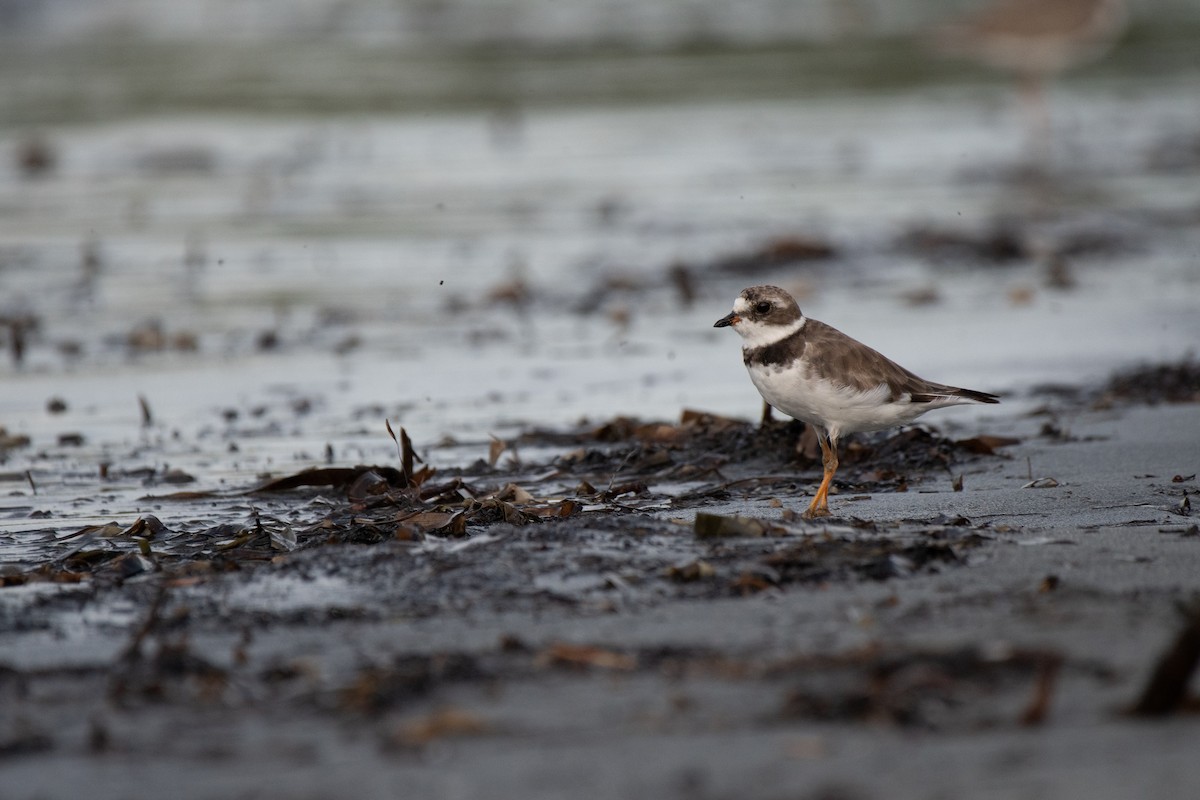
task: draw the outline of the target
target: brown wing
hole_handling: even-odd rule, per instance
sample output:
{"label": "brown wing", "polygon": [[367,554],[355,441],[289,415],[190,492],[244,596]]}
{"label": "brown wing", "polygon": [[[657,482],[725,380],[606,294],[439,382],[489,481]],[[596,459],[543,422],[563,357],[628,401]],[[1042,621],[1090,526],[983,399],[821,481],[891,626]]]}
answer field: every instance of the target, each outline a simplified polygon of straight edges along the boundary
{"label": "brown wing", "polygon": [[805,340],[804,355],[812,372],[825,379],[865,392],[884,384],[889,387],[891,401],[896,402],[906,395],[912,403],[929,403],[945,397],[962,397],[986,403],[999,402],[994,395],[926,381],[868,346],[819,321],[808,319],[801,331]]}

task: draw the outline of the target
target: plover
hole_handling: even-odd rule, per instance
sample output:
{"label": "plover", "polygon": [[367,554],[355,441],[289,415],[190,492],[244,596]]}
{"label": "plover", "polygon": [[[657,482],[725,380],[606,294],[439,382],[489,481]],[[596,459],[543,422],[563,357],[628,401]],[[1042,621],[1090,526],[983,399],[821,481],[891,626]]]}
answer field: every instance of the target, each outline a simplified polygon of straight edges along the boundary
{"label": "plover", "polygon": [[1128,20],[1125,0],[995,0],[972,15],[944,26],[935,33],[934,45],[945,54],[969,57],[994,68],[1016,74],[1020,79],[1023,101],[1033,120],[1035,132],[1044,138],[1048,130],[1048,117],[1044,105],[1042,87],[1046,79],[1075,66],[1100,57],[1113,45],[1125,28]]}
{"label": "plover", "polygon": [[714,328],[731,326],[743,339],[743,359],[752,381],[766,402],[782,412],[814,427],[823,455],[824,477],[804,516],[810,518],[830,515],[826,498],[838,463],[838,438],[845,433],[881,430],[907,423],[931,410],[964,403],[999,403],[996,395],[923,380],[873,349],[822,322],[805,317],[793,297],[779,287],[766,285],[745,288],[736,300],[732,311],[714,324]]}

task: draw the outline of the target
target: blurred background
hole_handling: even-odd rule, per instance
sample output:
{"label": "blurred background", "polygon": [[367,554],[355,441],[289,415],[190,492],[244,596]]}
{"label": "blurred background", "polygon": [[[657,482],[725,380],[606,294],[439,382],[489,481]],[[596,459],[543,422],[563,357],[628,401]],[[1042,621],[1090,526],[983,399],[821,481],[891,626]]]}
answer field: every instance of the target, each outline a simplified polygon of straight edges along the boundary
{"label": "blurred background", "polygon": [[744,285],[774,282],[797,294],[803,308],[930,378],[1002,393],[1017,407],[1036,385],[1093,381],[1126,364],[1187,358],[1200,340],[1200,11],[1193,0],[1062,0],[988,12],[986,0],[296,0],[0,0],[0,424],[8,469],[91,474],[98,459],[187,462],[193,471],[232,479],[291,462],[385,460],[392,448],[381,421],[406,426],[435,462],[475,458],[487,435],[625,414],[674,419],[685,406],[755,418],[759,402],[742,369],[736,336],[710,328]]}

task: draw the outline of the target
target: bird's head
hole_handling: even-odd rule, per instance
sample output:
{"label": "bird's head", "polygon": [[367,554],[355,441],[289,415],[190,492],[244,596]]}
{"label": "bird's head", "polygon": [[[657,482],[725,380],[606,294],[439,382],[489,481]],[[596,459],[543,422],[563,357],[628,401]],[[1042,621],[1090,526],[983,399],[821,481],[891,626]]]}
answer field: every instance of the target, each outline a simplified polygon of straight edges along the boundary
{"label": "bird's head", "polygon": [[745,288],[735,300],[732,311],[714,323],[714,327],[732,327],[745,341],[745,347],[756,347],[776,342],[797,330],[804,318],[798,305],[792,296],[779,287],[767,285]]}

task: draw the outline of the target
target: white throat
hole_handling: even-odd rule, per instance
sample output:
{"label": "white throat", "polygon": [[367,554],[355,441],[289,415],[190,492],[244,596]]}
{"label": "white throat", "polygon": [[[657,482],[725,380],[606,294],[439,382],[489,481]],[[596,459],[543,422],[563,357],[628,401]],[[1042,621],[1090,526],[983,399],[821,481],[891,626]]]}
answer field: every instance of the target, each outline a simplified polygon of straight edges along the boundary
{"label": "white throat", "polygon": [[750,350],[775,344],[787,338],[802,329],[806,321],[805,317],[801,317],[787,326],[766,325],[743,318],[734,328],[743,339],[743,350]]}

